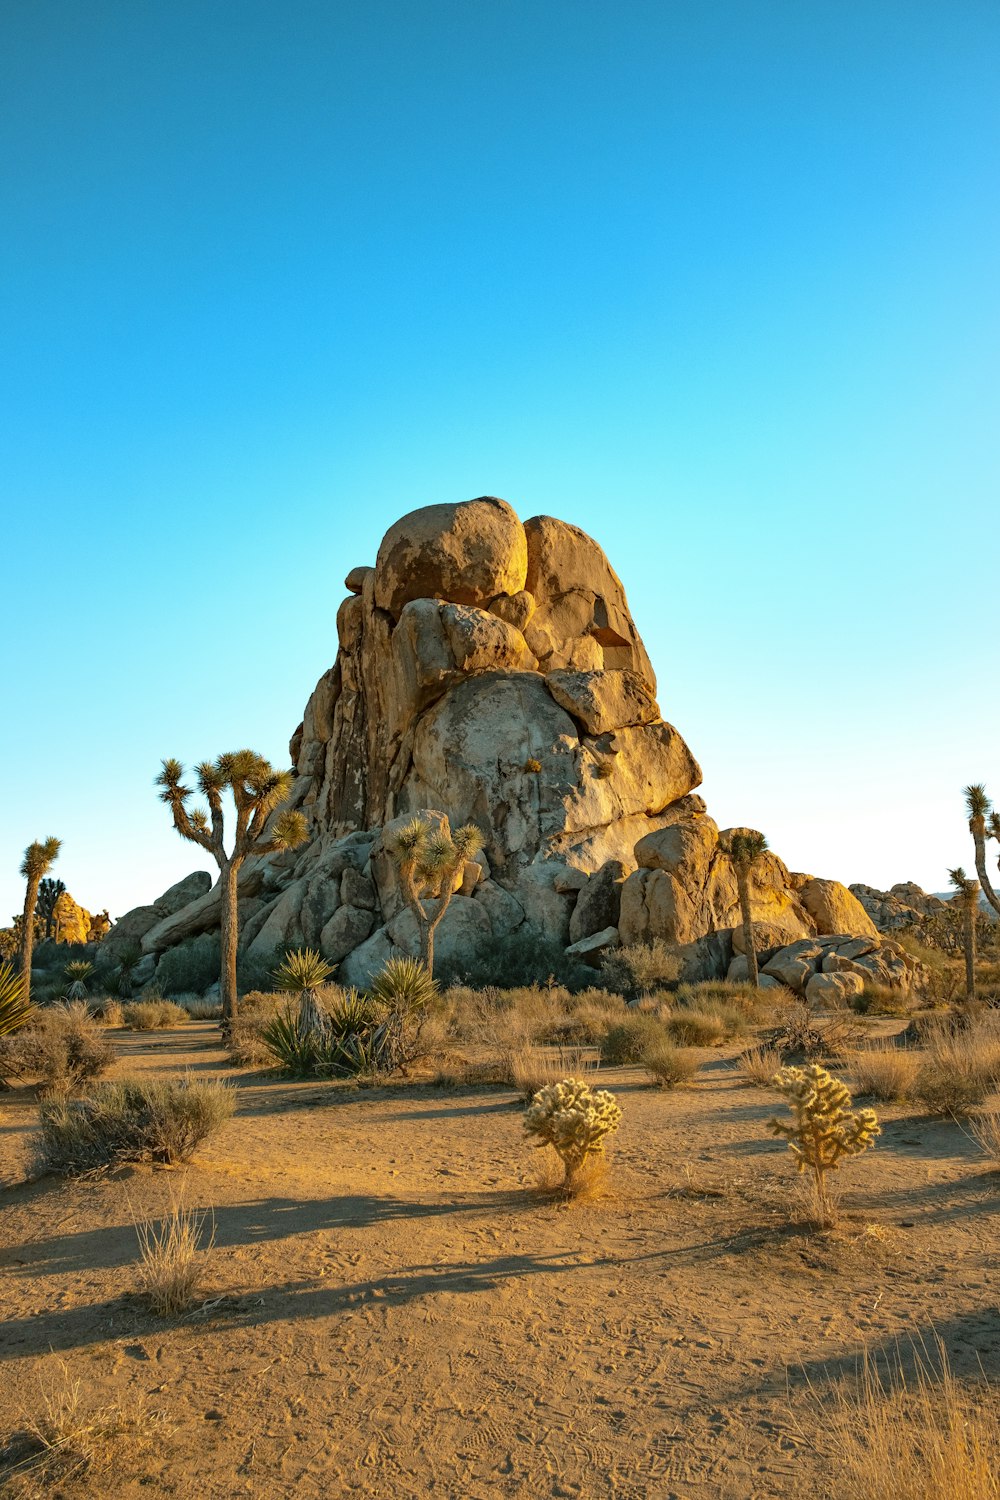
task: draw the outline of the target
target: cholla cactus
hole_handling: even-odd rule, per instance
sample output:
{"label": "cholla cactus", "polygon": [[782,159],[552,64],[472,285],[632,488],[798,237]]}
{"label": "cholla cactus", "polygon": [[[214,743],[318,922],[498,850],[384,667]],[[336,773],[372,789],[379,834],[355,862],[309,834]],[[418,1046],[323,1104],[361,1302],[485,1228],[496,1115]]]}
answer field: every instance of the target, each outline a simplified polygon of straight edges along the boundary
{"label": "cholla cactus", "polygon": [[798,1172],[811,1172],[816,1196],[817,1215],[822,1225],[832,1223],[833,1213],[826,1173],[838,1167],[843,1158],[860,1154],[873,1145],[881,1130],[874,1111],[867,1108],[853,1112],[851,1095],[845,1084],[819,1065],[814,1063],[801,1068],[788,1065],[773,1076],[772,1086],[785,1096],[794,1117],[790,1124],[773,1117],[768,1123],[770,1131],[786,1140],[797,1161]]}
{"label": "cholla cactus", "polygon": [[524,1117],[525,1134],[537,1137],[536,1146],[552,1145],[563,1162],[567,1184],[590,1157],[603,1153],[606,1137],[618,1130],[622,1113],[613,1095],[605,1090],[592,1091],[586,1083],[567,1077],[560,1082],[545,1086],[536,1093]]}

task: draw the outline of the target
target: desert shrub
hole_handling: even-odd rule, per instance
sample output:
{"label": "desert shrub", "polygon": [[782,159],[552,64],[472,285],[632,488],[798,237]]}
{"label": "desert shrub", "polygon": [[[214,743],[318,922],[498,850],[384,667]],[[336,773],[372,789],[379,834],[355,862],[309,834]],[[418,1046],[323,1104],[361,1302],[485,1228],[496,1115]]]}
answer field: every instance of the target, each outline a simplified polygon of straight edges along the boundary
{"label": "desert shrub", "polygon": [[758,988],[748,983],[711,980],[702,982],[681,984],[676,988],[676,1005],[699,1009],[713,1009],[718,1005],[728,1013],[737,1012],[745,1022],[758,1023],[796,1003],[796,996],[784,986],[766,986]]}
{"label": "desert shrub", "polygon": [[274,1066],[275,1054],[262,1038],[262,1029],[278,1015],[290,1009],[288,995],[277,992],[252,991],[241,998],[237,1014],[230,1024],[226,1039],[232,1065],[239,1067],[255,1067]]}
{"label": "desert shrub", "polygon": [[681,968],[680,961],[675,951],[661,939],[655,939],[652,943],[623,946],[609,951],[602,963],[602,973],[608,988],[628,998],[634,998],[665,987],[677,980]]}
{"label": "desert shrub", "polygon": [[204,998],[203,996],[194,995],[182,995],[175,997],[174,1003],[184,1010],[190,1019],[202,1021],[221,1019],[221,1002]]}
{"label": "desert shrub", "polygon": [[16,1032],[0,1039],[0,1078],[36,1079],[41,1097],[61,1097],[74,1093],[86,1083],[106,1071],[115,1058],[115,1050],[96,1021],[91,1018],[84,1002],[71,1002],[34,1010],[30,1024]]}
{"label": "desert shrub", "polygon": [[699,1059],[688,1050],[663,1041],[650,1046],[642,1054],[641,1061],[654,1083],[662,1087],[672,1087],[691,1081],[697,1072]]}
{"label": "desert shrub", "polygon": [[145,1031],[175,1026],[187,1022],[190,1018],[189,1013],[184,1007],[167,1000],[142,1000],[128,1003],[122,1006],[123,1025],[131,1030]]}
{"label": "desert shrub", "polygon": [[601,1054],[604,1061],[614,1065],[636,1064],[641,1062],[645,1052],[654,1046],[668,1043],[672,1037],[659,1017],[639,1012],[629,1012],[621,1022],[608,1028],[601,1046]]}
{"label": "desert shrub", "polygon": [[727,1019],[716,1007],[699,1009],[689,1008],[678,1009],[666,1023],[668,1034],[673,1041],[684,1046],[708,1047],[720,1044],[727,1037]]}
{"label": "desert shrub", "polygon": [[595,969],[567,955],[561,941],[532,936],[529,942],[519,931],[503,937],[492,937],[478,943],[474,958],[461,960],[438,958],[435,965],[436,978],[443,988],[462,985],[475,989],[500,986],[511,988],[559,983],[569,991],[579,991],[593,986]]}
{"label": "desert shrub", "polygon": [[424,1011],[439,998],[439,989],[424,964],[414,957],[390,958],[382,970],[372,981],[369,987],[369,996],[384,1007],[415,1013]]}
{"label": "desert shrub", "polygon": [[786,1140],[796,1160],[798,1172],[810,1175],[814,1216],[822,1227],[834,1222],[834,1206],[827,1174],[838,1168],[844,1158],[858,1155],[873,1145],[881,1129],[872,1109],[851,1110],[852,1100],[846,1085],[816,1063],[802,1067],[784,1067],[774,1078],[772,1086],[786,1098],[793,1117],[790,1123],[773,1117],[768,1123],[769,1130]]}
{"label": "desert shrub", "polygon": [[1000,1082],[1000,1034],[991,1014],[983,1020],[953,1034],[943,1026],[928,1032],[926,1056],[919,1070],[914,1089],[914,1097],[932,1114],[961,1115],[984,1101]]}
{"label": "desert shrub", "polygon": [[628,1009],[622,997],[592,988],[574,995],[564,991],[542,992],[552,995],[556,1002],[557,1012],[550,1021],[542,1025],[537,1032],[537,1040],[557,1044],[596,1044],[601,1042],[611,1022],[625,1018]]}
{"label": "desert shrub", "polygon": [[41,1106],[38,1163],[42,1170],[73,1174],[129,1160],[150,1160],[168,1163],[188,1161],[200,1144],[219,1129],[236,1109],[234,1091],[218,1081],[162,1080],[129,1077],[96,1085],[87,1099],[47,1102]]}
{"label": "desert shrub", "polygon": [[163,995],[202,993],[220,978],[221,968],[220,941],[217,934],[204,933],[167,950],[161,957],[156,967],[156,985]]}
{"label": "desert shrub", "polygon": [[762,1045],[757,1045],[746,1050],[737,1060],[742,1075],[752,1087],[772,1087],[775,1074],[781,1069],[783,1059],[781,1053],[775,1048]]}
{"label": "desert shrub", "polygon": [[912,1098],[920,1065],[918,1057],[911,1050],[891,1045],[878,1045],[858,1052],[851,1058],[851,1071],[856,1093],[888,1102]]}
{"label": "desert shrub", "polygon": [[[140,1252],[139,1269],[139,1287],[154,1312],[163,1318],[185,1311],[191,1306],[202,1271],[201,1246],[207,1215],[174,1202],[168,1215],[160,1221],[148,1220],[135,1223]],[[214,1226],[204,1249],[210,1250],[214,1241]]]}
{"label": "desert shrub", "polygon": [[818,1056],[841,1057],[864,1041],[864,1031],[857,1025],[852,1025],[840,1019],[817,1020],[805,1003],[797,1002],[787,1011],[781,1025],[768,1032],[763,1040],[766,1045],[776,1048],[785,1060],[796,1058],[812,1059]]}
{"label": "desert shrub", "polygon": [[851,1007],[857,1014],[868,1015],[904,1016],[912,1009],[908,992],[896,986],[891,986],[870,981],[865,983],[861,994],[853,997],[850,1002]]}
{"label": "desert shrub", "polygon": [[390,1073],[414,1056],[418,1048],[420,1013],[385,1003],[374,996],[328,986],[319,993],[319,1023],[304,1028],[290,1009],[280,1010],[259,1028],[259,1037],[279,1066],[297,1075],[374,1076]]}
{"label": "desert shrub", "polygon": [[540,1147],[552,1145],[563,1164],[567,1186],[585,1167],[589,1158],[603,1154],[607,1137],[619,1129],[621,1110],[613,1095],[604,1090],[592,1091],[586,1083],[571,1078],[543,1087],[535,1096],[524,1117],[524,1131]]}

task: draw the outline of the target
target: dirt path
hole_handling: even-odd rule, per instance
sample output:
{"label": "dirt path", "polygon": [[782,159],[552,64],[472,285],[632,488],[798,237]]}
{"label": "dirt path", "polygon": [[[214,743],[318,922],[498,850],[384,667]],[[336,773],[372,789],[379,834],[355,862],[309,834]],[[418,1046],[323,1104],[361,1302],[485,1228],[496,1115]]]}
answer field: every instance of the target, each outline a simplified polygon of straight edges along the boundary
{"label": "dirt path", "polygon": [[[996,1279],[1000,1189],[962,1129],[888,1110],[879,1150],[845,1169],[845,1224],[837,1239],[813,1236],[788,1221],[789,1153],[764,1132],[773,1098],[740,1085],[723,1056],[708,1054],[697,1085],[670,1095],[646,1087],[637,1070],[607,1070],[624,1110],[609,1199],[565,1208],[536,1190],[536,1156],[522,1141],[519,1110],[502,1089],[446,1093],[423,1087],[363,1091],[242,1076],[239,1113],[185,1173],[131,1168],[111,1180],[22,1184],[0,1194],[1,1357],[10,1414],[38,1408],[39,1386],[63,1361],[99,1403],[142,1391],[172,1425],[144,1485],[123,1475],[115,1493],[191,1496],[575,1497],[788,1497],[823,1490],[829,1446],[817,1407],[827,1378],[854,1369],[862,1345],[890,1349],[898,1337],[941,1335],[959,1373],[1000,1368]],[[145,1310],[134,1292],[134,1216],[158,1215],[181,1186],[187,1202],[214,1211],[216,1233],[201,1313],[164,1323]],[[193,1025],[158,1037],[121,1035],[122,1068],[230,1074],[211,1027]],[[35,1108],[23,1090],[0,1101],[0,1179],[16,1175]]]}

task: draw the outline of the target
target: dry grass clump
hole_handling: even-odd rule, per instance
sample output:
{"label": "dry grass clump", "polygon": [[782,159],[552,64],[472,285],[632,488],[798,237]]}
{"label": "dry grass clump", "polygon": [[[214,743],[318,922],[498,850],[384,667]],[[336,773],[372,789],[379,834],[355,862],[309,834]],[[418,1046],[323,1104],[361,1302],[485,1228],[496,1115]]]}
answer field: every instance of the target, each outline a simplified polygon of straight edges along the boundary
{"label": "dry grass clump", "polygon": [[192,1020],[212,1020],[221,1019],[222,1012],[220,1001],[209,1000],[198,994],[174,996],[174,1003],[181,1007]]}
{"label": "dry grass clump", "polygon": [[26,1457],[7,1470],[6,1479],[13,1493],[35,1495],[52,1490],[58,1494],[67,1482],[85,1481],[88,1493],[98,1493],[94,1484],[104,1480],[100,1492],[105,1494],[116,1480],[142,1472],[148,1459],[173,1429],[162,1412],[149,1409],[146,1397],[140,1393],[127,1402],[95,1407],[86,1401],[82,1380],[71,1378],[65,1361],[58,1361],[58,1374],[41,1388],[41,1411],[23,1417],[22,1437],[29,1451]]}
{"label": "dry grass clump", "polygon": [[771,1087],[775,1075],[783,1065],[782,1055],[776,1048],[763,1045],[759,1045],[746,1050],[737,1060],[742,1075],[748,1084],[754,1087]]}
{"label": "dry grass clump", "polygon": [[181,1005],[169,1000],[145,1000],[126,1003],[122,1008],[124,1026],[132,1030],[145,1031],[175,1026],[185,1023],[190,1019],[188,1010]]}
{"label": "dry grass clump", "polygon": [[288,995],[281,992],[250,991],[240,999],[237,1015],[230,1024],[226,1041],[232,1065],[238,1067],[274,1067],[274,1055],[263,1039],[263,1029],[288,1007]]}
{"label": "dry grass clump", "polygon": [[1000,1170],[1000,1112],[994,1111],[984,1113],[970,1120],[969,1127],[972,1135],[982,1150],[990,1159],[992,1170]]}
{"label": "dry grass clump", "polygon": [[140,1290],[155,1313],[162,1317],[173,1316],[188,1309],[194,1301],[196,1288],[201,1278],[205,1251],[211,1250],[215,1237],[214,1222],[204,1251],[200,1244],[208,1214],[184,1207],[176,1200],[167,1215],[159,1221],[148,1219],[135,1224],[140,1250],[139,1273]]}
{"label": "dry grass clump", "polygon": [[670,1044],[671,1036],[666,1024],[657,1016],[640,1011],[629,1011],[621,1022],[608,1029],[601,1044],[601,1055],[604,1062],[614,1065],[638,1064],[642,1062],[646,1053],[653,1047]]}
{"label": "dry grass clump", "polygon": [[650,1046],[642,1055],[641,1062],[649,1074],[653,1083],[661,1087],[672,1088],[691,1081],[697,1073],[699,1063],[697,1056],[688,1050],[664,1041]]}
{"label": "dry grass clump", "polygon": [[884,1496],[897,1500],[1000,1500],[1000,1469],[996,1463],[1000,1447],[1000,1401],[994,1388],[966,1388],[952,1375],[943,1344],[939,1342],[933,1357],[917,1356],[915,1374],[908,1380],[900,1360],[884,1375],[867,1353],[856,1389],[840,1386],[834,1411],[822,1413],[835,1435],[837,1492],[852,1500],[871,1500]]}
{"label": "dry grass clump", "polygon": [[30,1024],[0,1039],[0,1078],[35,1079],[39,1095],[44,1098],[65,1098],[105,1072],[116,1057],[115,1049],[104,1035],[101,1027],[90,1015],[84,1001],[53,1005],[33,1010]]}
{"label": "dry grass clump", "polygon": [[[666,1023],[669,1036],[680,1045],[696,1047],[709,1047],[719,1045],[731,1035],[738,1035],[743,1028],[742,1018],[736,1013],[728,1015],[716,1006],[702,1008],[686,1007],[677,1010]],[[729,1029],[734,1024],[735,1032]]]}
{"label": "dry grass clump", "polygon": [[899,987],[867,981],[860,995],[851,1000],[851,1008],[860,1014],[894,1016],[905,1016],[912,1010],[912,1002],[908,991]]}
{"label": "dry grass clump", "polygon": [[92,1017],[106,1028],[118,1028],[124,1025],[124,1019],[123,1006],[120,1000],[114,997],[106,997],[90,1004]]}
{"label": "dry grass clump", "polygon": [[994,1018],[990,1016],[964,1030],[953,1034],[942,1028],[929,1033],[927,1051],[914,1085],[914,1096],[930,1114],[961,1115],[983,1102],[1000,1083],[1000,1036]]}
{"label": "dry grass clump", "polygon": [[504,1081],[511,1083],[522,1095],[529,1102],[539,1090],[562,1079],[566,1071],[561,1057],[557,1052],[549,1053],[530,1047],[522,1047],[506,1054],[503,1060],[506,1076]]}
{"label": "dry grass clump", "polygon": [[234,1091],[219,1081],[157,1080],[137,1076],[98,1084],[87,1099],[68,1101],[49,1101],[40,1107],[40,1135],[37,1145],[37,1163],[39,1170],[70,1175],[102,1168],[120,1161],[149,1160],[171,1163],[187,1161],[201,1143],[218,1130],[235,1111]]}
{"label": "dry grass clump", "polygon": [[921,1065],[920,1058],[908,1049],[886,1044],[880,1044],[854,1053],[849,1066],[857,1095],[885,1101],[899,1101],[912,1099]]}
{"label": "dry grass clump", "polygon": [[756,987],[748,982],[733,982],[718,980],[711,980],[696,983],[680,984],[675,992],[677,1005],[699,1010],[721,1007],[727,1013],[737,1012],[744,1022],[757,1024],[768,1020],[797,1002],[797,998],[792,991],[781,985]]}

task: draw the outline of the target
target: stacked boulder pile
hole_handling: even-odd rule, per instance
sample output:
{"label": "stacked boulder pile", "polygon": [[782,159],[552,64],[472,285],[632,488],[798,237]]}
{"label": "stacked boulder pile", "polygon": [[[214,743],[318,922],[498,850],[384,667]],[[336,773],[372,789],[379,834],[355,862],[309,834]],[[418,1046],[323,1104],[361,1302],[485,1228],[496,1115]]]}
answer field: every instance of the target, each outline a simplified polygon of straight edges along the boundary
{"label": "stacked boulder pile", "polygon": [[[487,941],[546,939],[595,964],[611,947],[661,939],[679,948],[687,978],[725,977],[742,963],[738,886],[722,835],[697,793],[702,771],[679,732],[660,715],[653,670],[630,613],[622,585],[598,544],[574,526],[544,515],[522,523],[505,500],[488,497],[414,510],[386,532],[374,565],[352,568],[337,616],[338,656],[315,687],[289,746],[296,775],[291,801],[309,820],[311,840],[300,849],[247,862],[240,875],[240,948],[260,960],[291,944],[314,946],[338,966],[342,982],[362,985],[395,953],[416,953],[418,935],[388,851],[394,830],[418,812],[445,829],[475,822],[484,835],[484,849],[455,876],[455,892],[437,934],[437,959],[472,963]],[[789,872],[777,855],[767,854],[753,880],[752,909],[770,966],[795,947],[809,983],[878,969],[882,982],[907,983],[906,956],[884,942],[861,904],[840,883]],[[191,876],[192,899],[178,903],[178,887],[117,925],[144,949],[140,980],[153,979],[163,953],[219,926],[219,891]]]}

